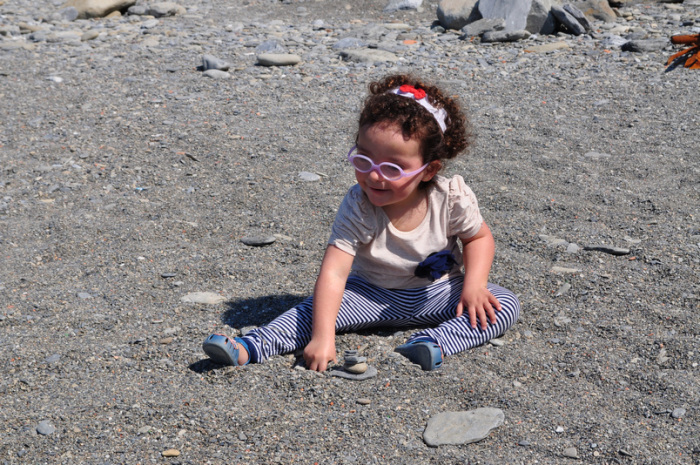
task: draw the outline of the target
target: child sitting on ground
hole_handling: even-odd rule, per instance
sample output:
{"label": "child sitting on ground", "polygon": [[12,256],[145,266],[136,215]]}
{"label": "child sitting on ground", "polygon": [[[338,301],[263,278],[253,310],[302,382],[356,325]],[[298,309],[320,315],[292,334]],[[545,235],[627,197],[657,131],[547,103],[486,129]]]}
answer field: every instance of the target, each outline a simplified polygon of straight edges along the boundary
{"label": "child sitting on ground", "polygon": [[503,334],[519,317],[520,303],[511,291],[487,282],[494,255],[494,241],[489,228],[483,220],[474,194],[459,175],[449,179],[438,175],[444,160],[452,159],[468,147],[467,121],[457,102],[437,88],[409,75],[392,75],[370,85],[370,91],[360,115],[355,145],[348,154],[348,160],[355,171],[357,183],[349,189],[338,211],[312,296],[264,326],[235,339],[214,333],[204,341],[203,350],[215,363],[239,366],[250,362],[261,363],[272,355],[288,353],[304,347],[303,356],[308,370],[325,371],[330,361],[336,362],[335,333],[378,327],[428,327],[410,336],[396,351],[426,370],[440,368],[444,357],[475,347]]}

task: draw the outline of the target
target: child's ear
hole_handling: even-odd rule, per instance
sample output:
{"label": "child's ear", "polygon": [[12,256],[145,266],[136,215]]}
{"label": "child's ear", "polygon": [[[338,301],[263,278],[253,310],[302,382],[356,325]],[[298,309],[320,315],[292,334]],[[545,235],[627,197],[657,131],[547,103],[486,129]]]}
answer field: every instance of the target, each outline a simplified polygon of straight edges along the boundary
{"label": "child's ear", "polygon": [[442,168],[442,164],[440,160],[433,160],[428,166],[424,172],[422,181],[427,182],[431,180],[440,170]]}

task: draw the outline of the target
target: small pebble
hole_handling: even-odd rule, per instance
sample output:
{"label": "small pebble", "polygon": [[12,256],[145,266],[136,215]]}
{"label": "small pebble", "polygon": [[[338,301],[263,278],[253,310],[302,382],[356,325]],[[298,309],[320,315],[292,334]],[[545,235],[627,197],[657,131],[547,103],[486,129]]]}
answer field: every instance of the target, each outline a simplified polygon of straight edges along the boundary
{"label": "small pebble", "polygon": [[364,363],[350,364],[351,365],[345,364],[343,368],[347,371],[354,374],[361,374],[366,372],[368,368],[368,364],[363,362]]}
{"label": "small pebble", "polygon": [[672,411],[671,416],[671,417],[675,419],[679,419],[684,417],[686,413],[686,409],[682,408],[676,408]]}
{"label": "small pebble", "polygon": [[36,429],[37,433],[41,434],[42,435],[50,435],[54,433],[56,429],[48,420],[42,420],[38,425]]}
{"label": "small pebble", "polygon": [[569,448],[564,449],[562,455],[566,457],[571,458],[578,459],[579,457],[577,449],[573,447],[569,447]]}
{"label": "small pebble", "polygon": [[371,400],[367,398],[359,398],[358,400],[357,398],[357,403],[361,405],[369,405],[371,402]]}
{"label": "small pebble", "polygon": [[163,457],[177,457],[181,454],[179,450],[175,449],[170,449],[163,451],[162,454]]}

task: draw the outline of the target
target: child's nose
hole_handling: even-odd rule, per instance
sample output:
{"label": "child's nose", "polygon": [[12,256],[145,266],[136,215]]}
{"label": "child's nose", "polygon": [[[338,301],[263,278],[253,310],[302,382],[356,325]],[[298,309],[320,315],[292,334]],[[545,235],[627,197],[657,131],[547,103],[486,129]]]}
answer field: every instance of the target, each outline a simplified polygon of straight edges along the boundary
{"label": "child's nose", "polygon": [[381,173],[380,168],[377,167],[371,171],[369,175],[370,177],[373,181],[377,181],[384,180],[384,178]]}

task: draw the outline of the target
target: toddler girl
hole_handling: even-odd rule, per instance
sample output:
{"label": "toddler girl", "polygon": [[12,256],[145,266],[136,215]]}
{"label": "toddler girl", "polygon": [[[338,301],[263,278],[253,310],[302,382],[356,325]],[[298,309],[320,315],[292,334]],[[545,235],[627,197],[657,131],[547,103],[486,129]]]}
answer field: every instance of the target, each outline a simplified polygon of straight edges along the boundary
{"label": "toddler girl", "polygon": [[360,115],[356,143],[349,152],[348,159],[356,174],[357,184],[350,188],[338,211],[312,296],[266,325],[238,338],[215,334],[204,340],[203,349],[215,363],[237,366],[266,360],[272,355],[292,352],[301,347],[307,369],[325,371],[330,361],[336,362],[335,333],[377,327],[428,327],[410,336],[396,351],[428,371],[441,367],[443,357],[472,348],[501,335],[515,323],[521,306],[513,292],[487,282],[494,255],[494,240],[480,213],[476,198],[460,175],[448,179],[438,175],[444,160],[453,158],[468,147],[467,122],[457,102],[437,88],[411,76],[393,75],[370,84],[370,94]]}

